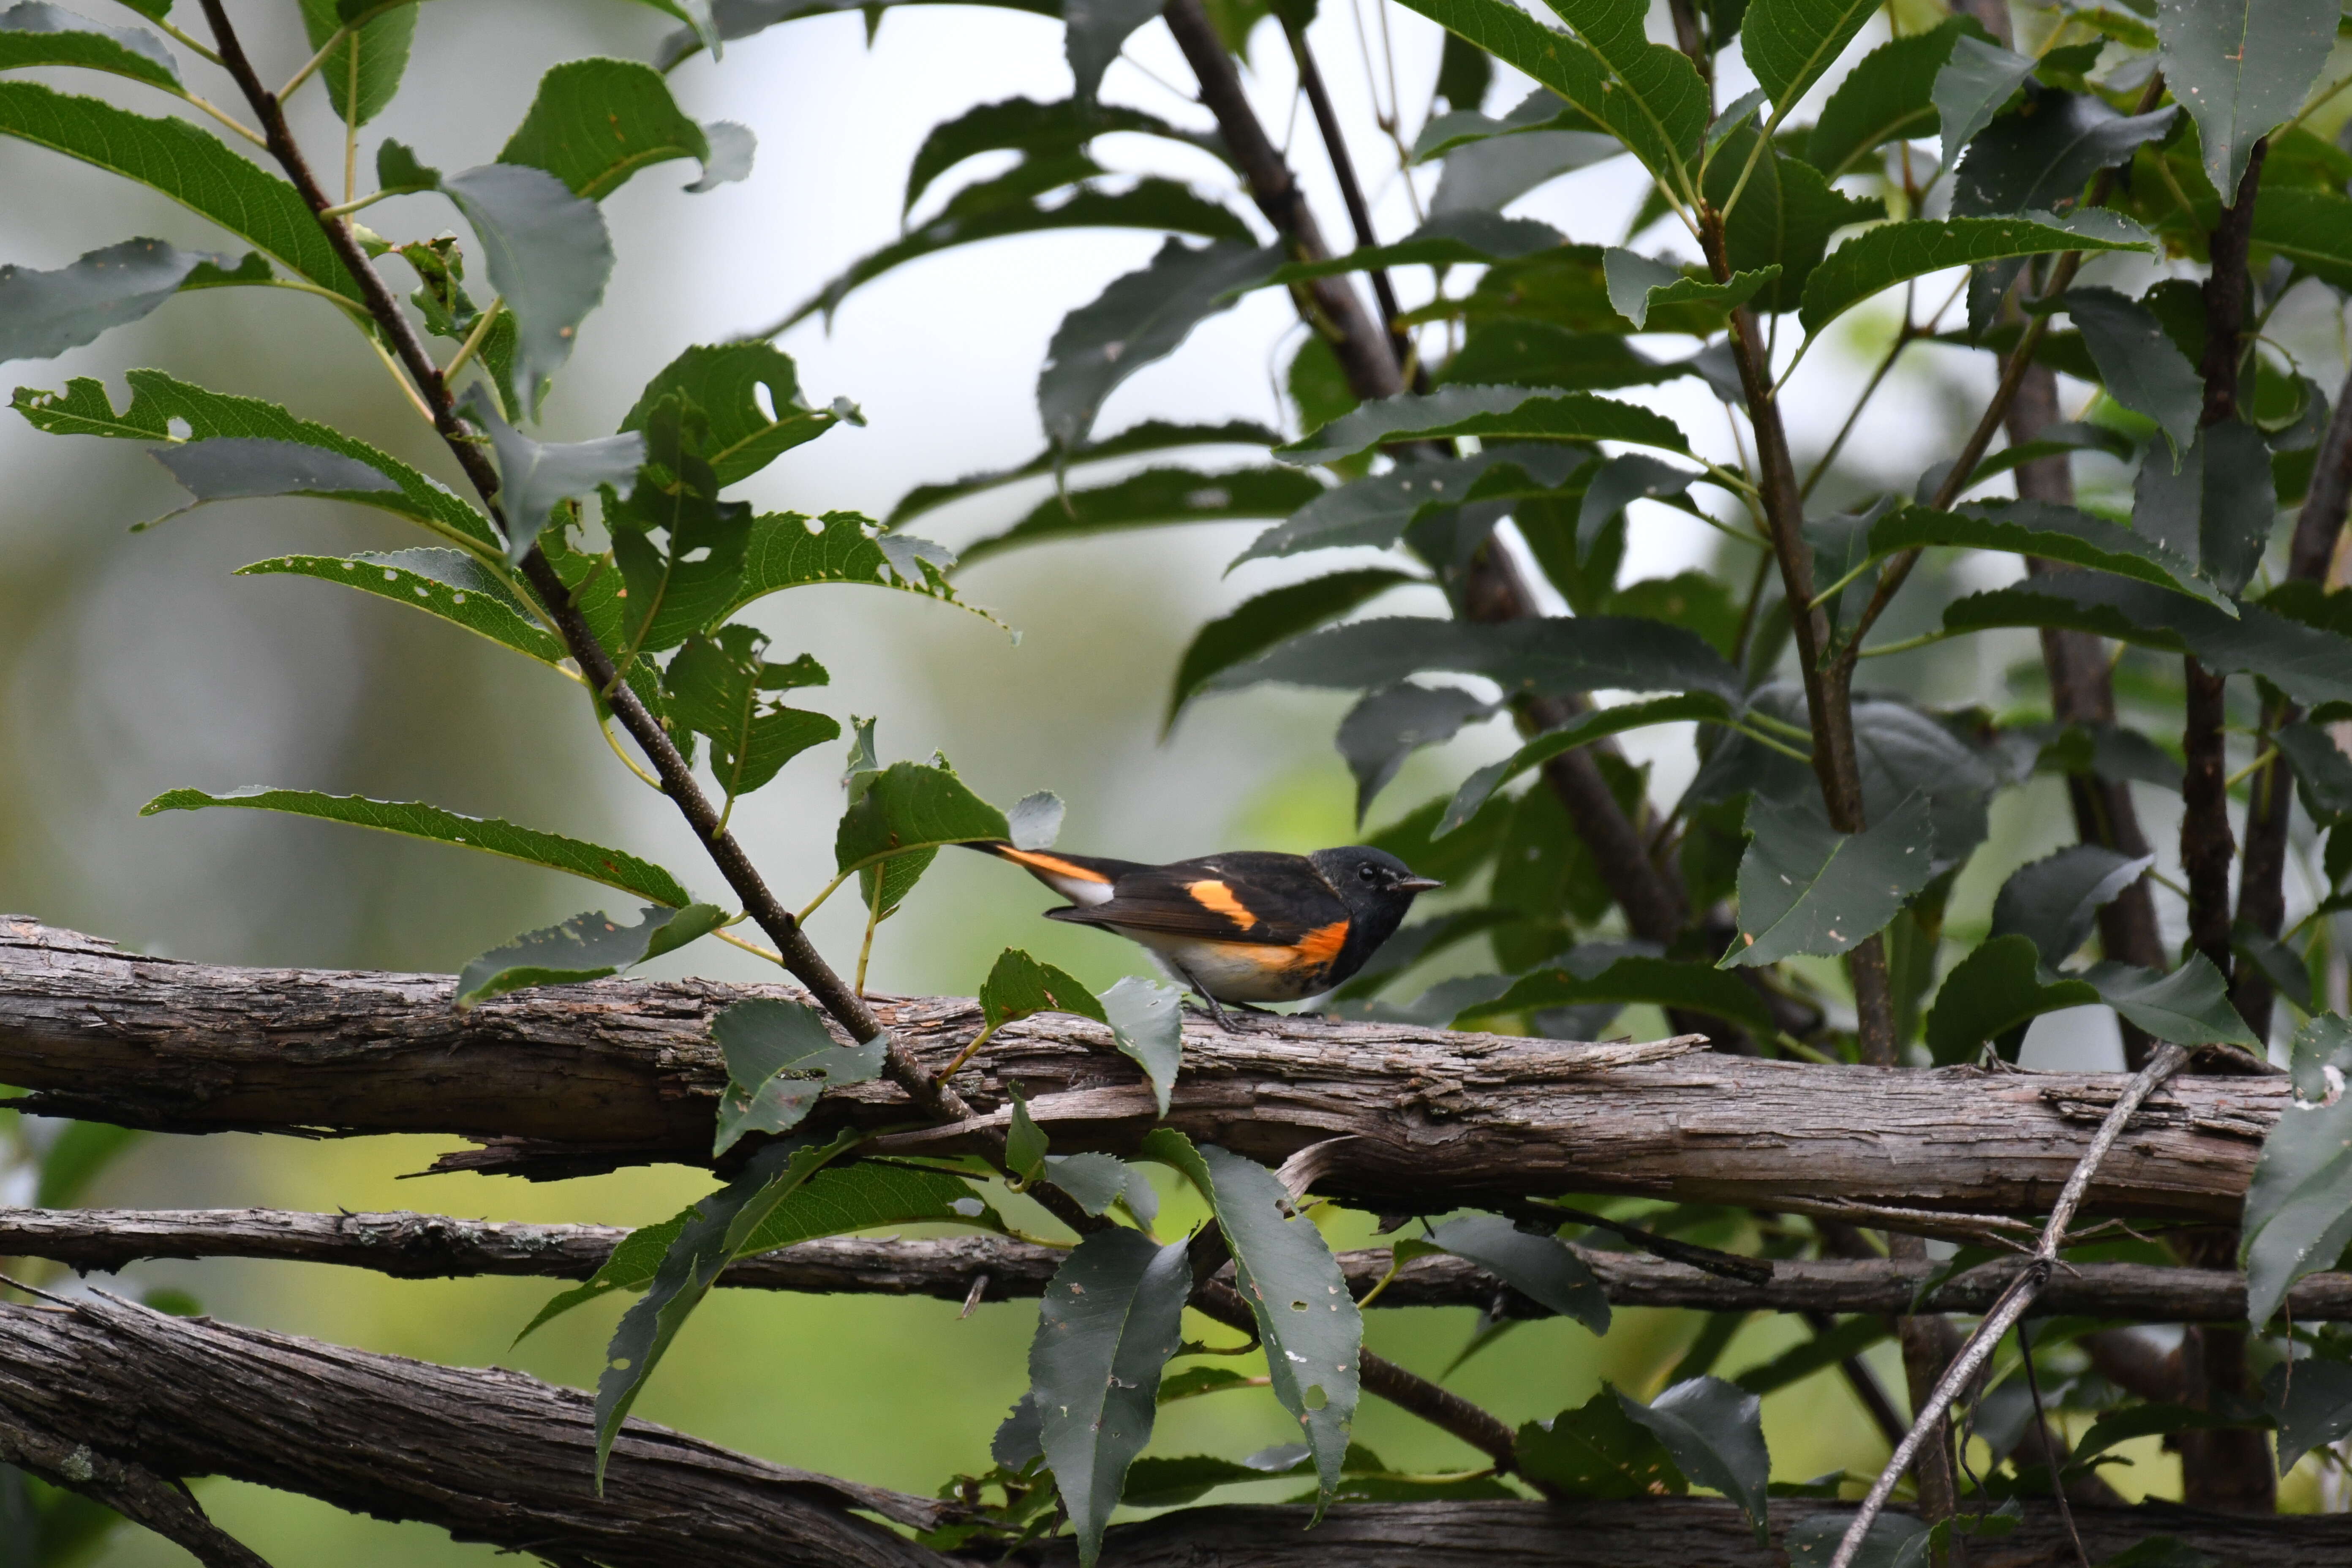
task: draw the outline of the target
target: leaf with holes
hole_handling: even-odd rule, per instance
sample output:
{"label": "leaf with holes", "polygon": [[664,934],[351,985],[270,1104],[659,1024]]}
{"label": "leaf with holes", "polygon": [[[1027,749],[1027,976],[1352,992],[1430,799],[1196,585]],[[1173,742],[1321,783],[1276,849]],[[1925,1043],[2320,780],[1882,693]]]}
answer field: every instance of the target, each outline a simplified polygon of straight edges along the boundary
{"label": "leaf with holes", "polygon": [[1599,1281],[1570,1248],[1555,1236],[1528,1233],[1499,1215],[1477,1214],[1456,1217],[1433,1228],[1428,1238],[1437,1248],[1465,1259],[1493,1274],[1550,1311],[1574,1320],[1596,1335],[1606,1335],[1611,1321],[1610,1306]]}
{"label": "leaf with holes", "polygon": [[575,195],[600,202],[639,170],[678,158],[693,158],[702,164],[703,178],[685,188],[698,193],[749,175],[751,132],[737,125],[717,137],[680,111],[658,71],[638,62],[593,58],[565,61],[544,73],[526,118],[498,155],[499,163],[537,167],[553,175]]}
{"label": "leaf with holes", "polygon": [[258,562],[239,569],[238,575],[295,575],[340,584],[425,612],[553,668],[569,656],[565,648],[474,555],[448,549],[420,548],[387,553],[361,552],[350,557],[289,555]]}
{"label": "leaf with holes", "polygon": [[1228,615],[1204,626],[1181,658],[1162,728],[1171,728],[1187,702],[1222,674],[1282,643],[1346,614],[1393,588],[1422,580],[1410,574],[1389,569],[1374,568],[1329,574],[1272,590],[1247,601]]}
{"label": "leaf with holes", "polygon": [[722,1154],[748,1133],[778,1134],[796,1128],[826,1089],[874,1080],[881,1072],[887,1037],[879,1033],[860,1046],[840,1046],[817,1011],[795,1000],[760,999],[732,1004],[714,1018],[710,1032],[729,1068],[730,1083],[720,1100],[713,1158]]}
{"label": "leaf with holes", "polygon": [[693,901],[670,872],[637,858],[592,843],[519,826],[499,819],[467,816],[425,804],[380,801],[306,791],[257,788],[219,795],[185,788],[165,792],[140,809],[142,817],[167,811],[225,807],[275,811],[331,821],[485,851],[601,882],[667,908],[682,909]]}
{"label": "leaf with holes", "polygon": [[1356,409],[1299,441],[1275,449],[1275,456],[1295,464],[1326,463],[1400,441],[1477,437],[1482,441],[1618,441],[1685,452],[1688,441],[1671,420],[1646,408],[1590,394],[1552,395],[1538,389],[1456,384],[1423,394],[1407,392]]}
{"label": "leaf with holes", "polygon": [[786,707],[762,695],[766,691],[824,681],[824,671],[807,660],[808,670],[765,660],[766,637],[751,626],[729,624],[715,633],[690,637],[671,659],[662,677],[669,719],[710,739],[712,771],[729,799],[756,791],[774,778],[787,762],[810,747],[838,739],[841,726],[832,717]]}
{"label": "leaf with holes", "polygon": [[1079,1562],[1089,1565],[1097,1559],[1112,1510],[1118,1506],[1129,1465],[1150,1439],[1161,1370],[1181,1343],[1181,1314],[1193,1282],[1184,1240],[1160,1247],[1136,1231],[1115,1227],[1085,1237],[1057,1271],[1044,1298],[1030,1354],[1031,1398],[1039,1414],[1041,1445],[1076,1531]]}
{"label": "leaf with holes", "polygon": [[497,996],[526,987],[575,984],[608,976],[681,947],[719,927],[726,913],[711,904],[691,904],[679,910],[647,907],[636,925],[624,927],[601,911],[589,910],[551,927],[528,932],[470,961],[460,973],[454,1005],[462,1013]]}
{"label": "leaf with holes", "polygon": [[1739,935],[1721,963],[1726,967],[1760,965],[1798,954],[1843,954],[1883,929],[1932,875],[1935,838],[1929,797],[1918,793],[1858,835],[1840,834],[1806,808],[1759,799],[1748,809],[1750,842],[1738,875]]}
{"label": "leaf with holes", "polygon": [[845,873],[908,853],[976,840],[1010,838],[1010,827],[1003,814],[971,792],[947,765],[900,762],[871,774],[841,819],[836,836],[836,869]]}
{"label": "leaf with holes", "polygon": [[863,417],[839,405],[826,410],[811,410],[803,400],[793,359],[764,342],[689,346],[649,382],[620,427],[624,432],[645,430],[656,406],[669,394],[682,394],[708,423],[703,456],[723,489],[758,473],[784,452],[818,437],[843,421],[860,423]]}
{"label": "leaf with holes", "polygon": [[851,511],[829,511],[816,518],[791,512],[761,514],[751,519],[738,587],[733,597],[712,619],[728,619],[761,596],[795,587],[829,584],[876,586],[914,594],[959,606],[997,625],[986,610],[961,602],[944,574],[955,563],[953,553],[911,535],[882,531],[871,519]]}
{"label": "leaf with holes", "polygon": [[1271,1171],[1213,1145],[1196,1148],[1181,1133],[1163,1126],[1146,1135],[1141,1155],[1179,1169],[1207,1199],[1233,1254],[1236,1289],[1250,1307],[1267,1353],[1268,1373],[1276,1399],[1298,1420],[1315,1459],[1321,1494],[1328,1496],[1338,1485],[1358,1398],[1363,1322],[1337,1263],[1311,1216],[1294,1215],[1289,1196]]}

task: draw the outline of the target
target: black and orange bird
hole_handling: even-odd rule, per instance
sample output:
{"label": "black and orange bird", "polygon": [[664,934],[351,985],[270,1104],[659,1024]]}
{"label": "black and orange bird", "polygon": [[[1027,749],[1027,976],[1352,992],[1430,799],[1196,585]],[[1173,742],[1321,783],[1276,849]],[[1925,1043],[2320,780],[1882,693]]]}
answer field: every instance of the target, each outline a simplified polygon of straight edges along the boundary
{"label": "black and orange bird", "polygon": [[1233,1027],[1221,1005],[1296,1001],[1321,994],[1347,981],[1394,933],[1419,893],[1442,887],[1384,851],[1362,846],[1330,848],[1305,856],[1246,850],[1160,865],[1018,848],[1004,841],[977,841],[966,845],[1022,867],[1070,903],[1045,912],[1048,918],[1107,929],[1147,947],[1177,977],[1203,997],[1221,1027]]}

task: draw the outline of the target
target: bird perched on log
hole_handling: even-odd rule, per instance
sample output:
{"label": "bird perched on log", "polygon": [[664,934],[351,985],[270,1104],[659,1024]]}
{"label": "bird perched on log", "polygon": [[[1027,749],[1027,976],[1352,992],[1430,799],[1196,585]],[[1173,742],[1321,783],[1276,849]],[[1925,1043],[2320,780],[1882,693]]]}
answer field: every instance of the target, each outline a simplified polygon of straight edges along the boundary
{"label": "bird perched on log", "polygon": [[1329,990],[1350,978],[1395,931],[1419,893],[1442,887],[1384,851],[1360,845],[1322,850],[1306,856],[1245,850],[1160,865],[1019,848],[1004,841],[988,840],[965,845],[1020,866],[1068,900],[1069,906],[1045,910],[1047,918],[1106,929],[1141,944],[1202,997],[1221,1027],[1234,1028],[1222,1003],[1263,1012],[1255,1004],[1300,1000]]}

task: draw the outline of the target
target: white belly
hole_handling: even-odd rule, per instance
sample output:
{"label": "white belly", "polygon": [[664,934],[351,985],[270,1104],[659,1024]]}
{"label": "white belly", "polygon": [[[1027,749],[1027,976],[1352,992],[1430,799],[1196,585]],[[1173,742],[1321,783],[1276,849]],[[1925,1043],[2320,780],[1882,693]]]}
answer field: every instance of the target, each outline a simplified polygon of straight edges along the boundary
{"label": "white belly", "polygon": [[1126,931],[1121,932],[1159,955],[1180,983],[1200,986],[1220,1001],[1260,1004],[1299,1000],[1325,989],[1326,966],[1317,964],[1286,969],[1295,963],[1295,949],[1260,944],[1213,942],[1177,935]]}

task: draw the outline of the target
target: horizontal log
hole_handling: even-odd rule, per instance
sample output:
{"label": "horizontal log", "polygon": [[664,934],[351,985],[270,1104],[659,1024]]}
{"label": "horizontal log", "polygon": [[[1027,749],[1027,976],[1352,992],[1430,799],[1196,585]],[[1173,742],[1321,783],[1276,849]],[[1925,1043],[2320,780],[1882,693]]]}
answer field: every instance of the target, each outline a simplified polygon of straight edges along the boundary
{"label": "horizontal log", "polygon": [[[1412,1503],[1337,1507],[1312,1529],[1306,1506],[1224,1506],[1180,1511],[1110,1531],[1102,1561],[1118,1568],[1777,1568],[1792,1527],[1812,1515],[1847,1516],[1852,1505],[1785,1500],[1770,1505],[1774,1548],[1762,1547],[1731,1504],[1703,1499],[1646,1499],[1629,1501]],[[2073,1513],[2094,1563],[2154,1536],[2168,1535],[2221,1563],[2267,1568],[2339,1568],[2352,1552],[2352,1516],[2234,1517],[2167,1507],[2101,1508],[2076,1505]],[[2074,1568],[2078,1561],[2053,1506],[2035,1502],[2011,1534],[1969,1542],[1970,1568]],[[1059,1541],[1041,1558],[1055,1568],[1075,1564],[1076,1553]]]}
{"label": "horizontal log", "polygon": [[683,1563],[747,1568],[942,1568],[938,1555],[849,1510],[861,1510],[919,1529],[938,1523],[942,1504],[771,1464],[645,1422],[630,1421],[614,1447],[603,1496],[593,1490],[593,1406],[588,1395],[500,1369],[458,1370],[208,1321],[173,1318],[100,1293],[55,1306],[0,1307],[0,1405],[15,1421],[107,1458],[173,1477],[227,1476],[323,1500],[349,1511],[436,1523],[458,1540],[489,1542],[560,1563],[662,1568]]}
{"label": "horizontal log", "polygon": [[[623,1227],[481,1221],[412,1213],[319,1214],[261,1209],[172,1211],[0,1209],[0,1257],[31,1256],[106,1272],[142,1259],[220,1258],[295,1261],[360,1268],[398,1278],[519,1276],[579,1279],[592,1276],[627,1232]],[[1917,1310],[1980,1314],[2023,1266],[2023,1259],[1986,1262],[1942,1281],[1912,1304],[1940,1266],[1923,1260],[1780,1260],[1768,1281],[1736,1280],[1643,1254],[1579,1246],[1572,1248],[1596,1275],[1613,1305],[1723,1310],[1900,1314]],[[951,1300],[1004,1300],[1039,1297],[1066,1255],[1056,1249],[989,1235],[915,1240],[840,1237],[810,1241],[738,1262],[720,1277],[720,1285],[796,1292],[919,1296]],[[2036,1313],[2168,1322],[2240,1321],[2246,1309],[2245,1278],[2234,1271],[2089,1262],[2059,1272],[2036,1304]],[[1542,1310],[1467,1261],[1442,1254],[1411,1260],[1380,1296],[1379,1306],[1502,1306],[1506,1316],[1539,1316]],[[2352,1321],[2352,1273],[2305,1276],[2291,1289],[2285,1308],[2295,1321]],[[1340,1267],[1359,1298],[1386,1275],[1391,1258],[1386,1247],[1341,1252]]]}
{"label": "horizontal log", "polygon": [[[1168,1121],[1190,1135],[1272,1163],[1335,1138],[1318,1191],[1382,1210],[1413,1212],[1545,1194],[1605,1192],[1816,1213],[1885,1205],[1931,1215],[2032,1214],[2047,1209],[2124,1079],[2119,1075],[1844,1068],[1717,1056],[1692,1039],[1608,1047],[1296,1017],[1229,1034],[1187,1020],[1184,1068]],[[0,1081],[37,1091],[25,1108],[179,1131],[438,1132],[521,1140],[565,1171],[662,1160],[705,1163],[723,1066],[708,1037],[710,1016],[731,1001],[789,988],[614,981],[516,994],[459,1016],[448,976],[218,967],[123,953],[104,942],[0,918]],[[956,1080],[986,1117],[895,1137],[884,1146],[943,1152],[977,1148],[1003,1131],[1009,1083],[1023,1086],[1059,1149],[1132,1152],[1156,1120],[1150,1091],[1099,1025],[1051,1014],[1002,1029]],[[2235,1218],[2262,1139],[2288,1097],[2283,1078],[2182,1077],[2151,1102],[2103,1167],[2087,1207],[2096,1213],[2212,1220]],[[959,998],[877,998],[883,1021],[927,1065],[942,1068],[978,1031],[977,1005]],[[811,1125],[904,1125],[910,1110],[896,1088],[877,1082],[828,1094]]]}

